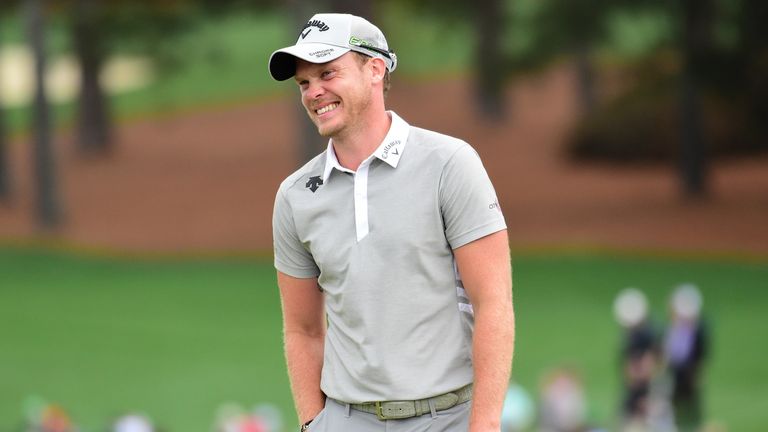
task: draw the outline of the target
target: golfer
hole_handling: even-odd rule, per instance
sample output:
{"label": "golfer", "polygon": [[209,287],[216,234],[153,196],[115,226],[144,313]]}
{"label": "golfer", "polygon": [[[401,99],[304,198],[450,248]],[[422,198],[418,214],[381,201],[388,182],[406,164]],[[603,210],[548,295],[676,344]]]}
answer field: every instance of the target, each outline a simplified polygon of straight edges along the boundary
{"label": "golfer", "polygon": [[410,125],[393,111],[385,110],[385,94],[398,61],[379,28],[362,18],[344,14],[316,14],[300,30],[296,44],[273,52],[268,64],[272,78],[281,81],[293,78],[300,91],[302,105],[322,136],[329,138],[327,149],[283,181],[276,195],[273,219],[275,264],[282,302],[287,366],[301,429],[314,432],[499,431],[501,411],[511,369],[514,333],[510,260],[505,221],[493,187],[477,153],[464,141]]}

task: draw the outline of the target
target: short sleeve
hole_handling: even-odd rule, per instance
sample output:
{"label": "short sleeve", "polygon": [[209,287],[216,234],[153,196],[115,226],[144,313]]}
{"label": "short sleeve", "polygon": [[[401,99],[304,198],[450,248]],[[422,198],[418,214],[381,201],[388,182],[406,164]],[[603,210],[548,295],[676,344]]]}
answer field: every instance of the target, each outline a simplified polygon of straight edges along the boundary
{"label": "short sleeve", "polygon": [[273,214],[273,222],[274,266],[278,271],[297,278],[309,278],[319,276],[320,272],[312,256],[299,239],[295,225],[291,207],[281,188],[276,196]]}
{"label": "short sleeve", "polygon": [[479,156],[472,147],[465,143],[451,156],[445,165],[441,176],[439,193],[442,216],[445,227],[446,238],[452,250],[478,239],[506,228],[506,224],[494,188],[482,163]]}

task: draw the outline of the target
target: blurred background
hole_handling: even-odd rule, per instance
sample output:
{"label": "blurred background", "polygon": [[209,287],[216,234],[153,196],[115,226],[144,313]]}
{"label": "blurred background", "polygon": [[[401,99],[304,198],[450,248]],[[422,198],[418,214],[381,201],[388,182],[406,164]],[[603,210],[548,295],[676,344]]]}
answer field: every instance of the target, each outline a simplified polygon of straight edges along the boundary
{"label": "blurred background", "polygon": [[[306,19],[316,12],[343,11],[365,16],[381,27],[400,60],[386,103],[411,124],[463,138],[478,150],[495,185],[507,219],[512,247],[518,335],[504,430],[670,430],[757,431],[768,425],[768,402],[764,311],[768,305],[768,20],[768,4],[758,0],[425,0],[359,1],[159,0],[4,0],[0,5],[0,431],[289,431],[296,423],[282,355],[280,306],[271,259],[271,210],[278,183],[326,145],[304,117],[294,84],[272,82],[266,68],[271,51],[292,44]],[[691,369],[681,382],[683,358]]]}

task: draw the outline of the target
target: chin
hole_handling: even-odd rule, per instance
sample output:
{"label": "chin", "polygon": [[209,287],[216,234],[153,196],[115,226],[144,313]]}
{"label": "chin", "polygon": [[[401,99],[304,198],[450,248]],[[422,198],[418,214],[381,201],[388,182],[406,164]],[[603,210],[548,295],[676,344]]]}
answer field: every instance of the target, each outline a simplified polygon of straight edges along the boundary
{"label": "chin", "polygon": [[326,138],[332,138],[333,134],[333,132],[326,129],[324,129],[318,128],[318,134],[323,137]]}
{"label": "chin", "polygon": [[331,138],[339,133],[343,128],[343,126],[338,124],[319,124],[321,125],[316,125],[318,130],[319,135],[327,138]]}

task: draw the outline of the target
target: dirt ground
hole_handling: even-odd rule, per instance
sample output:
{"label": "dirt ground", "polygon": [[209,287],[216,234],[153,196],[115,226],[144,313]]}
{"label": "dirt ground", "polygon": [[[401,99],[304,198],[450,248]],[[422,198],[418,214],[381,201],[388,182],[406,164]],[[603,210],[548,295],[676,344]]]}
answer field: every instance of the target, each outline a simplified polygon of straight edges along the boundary
{"label": "dirt ground", "polygon": [[[395,81],[388,104],[410,123],[466,139],[479,151],[494,182],[507,219],[513,248],[598,248],[693,253],[733,253],[765,256],[768,252],[768,157],[718,162],[711,167],[711,197],[694,203],[681,199],[674,167],[639,167],[625,168],[576,165],[562,158],[563,139],[577,116],[572,75],[564,67],[529,79],[520,79],[506,90],[509,110],[505,120],[494,125],[473,117],[470,84],[463,79],[445,79],[419,83]],[[0,208],[0,241],[25,242],[42,238],[82,248],[137,253],[236,253],[269,252],[271,245],[271,208],[278,183],[298,165],[298,153],[291,144],[296,141],[296,98],[291,97],[120,124],[117,150],[109,157],[84,159],[76,156],[69,132],[56,138],[56,173],[65,222],[53,233],[41,234],[34,228],[30,147],[24,143],[12,146],[13,204]]]}

